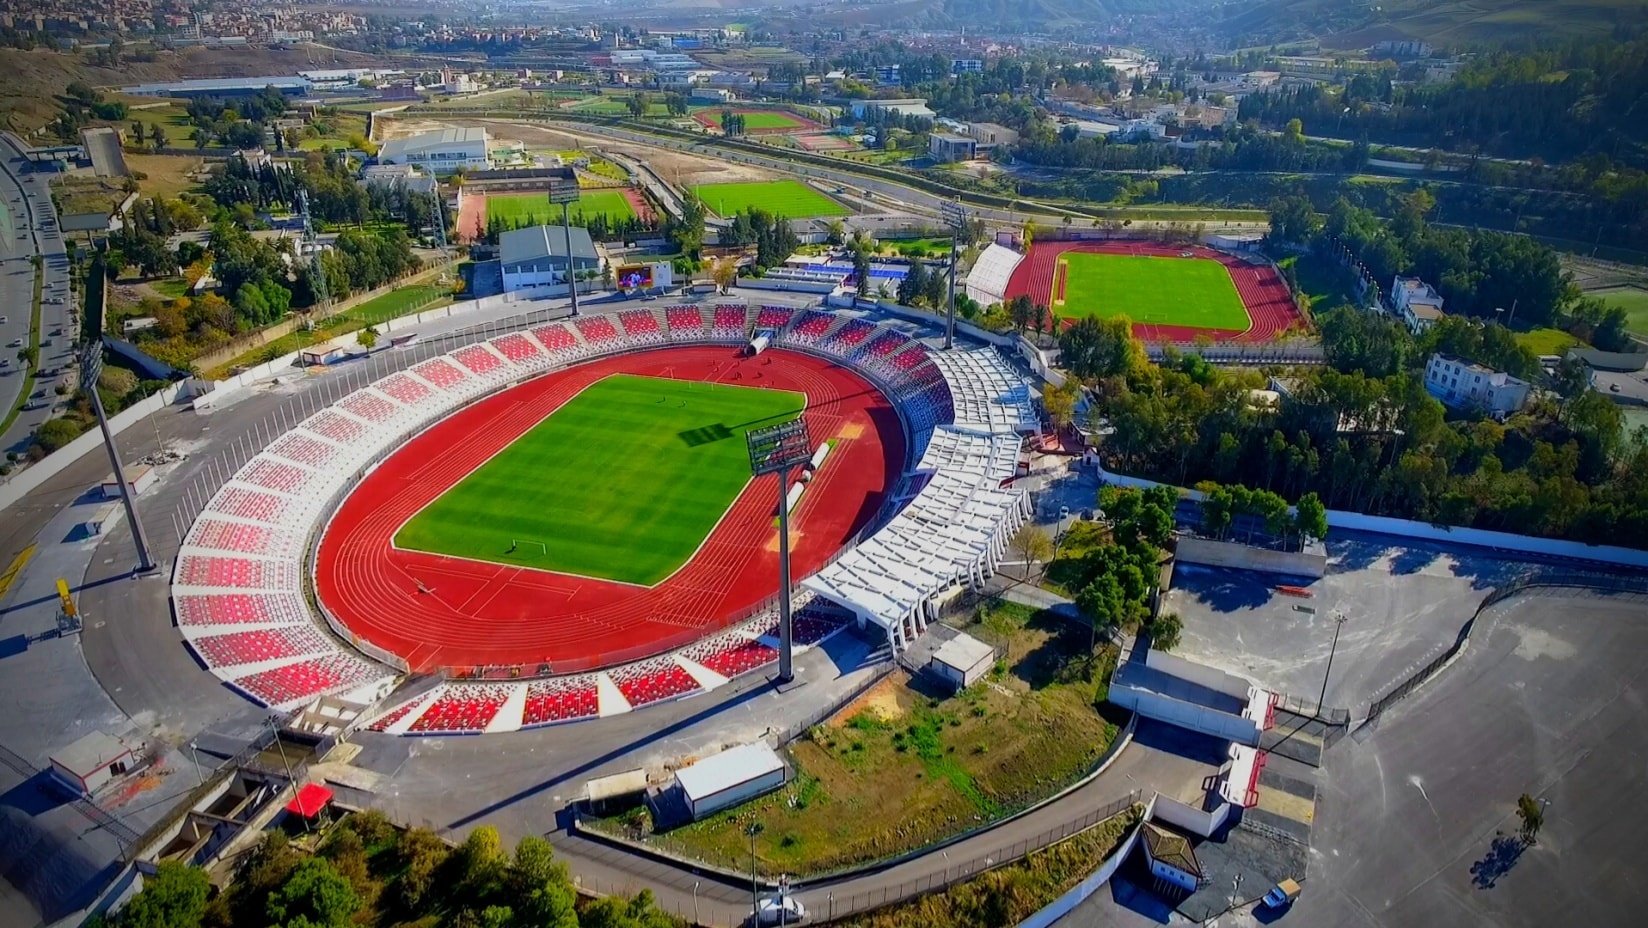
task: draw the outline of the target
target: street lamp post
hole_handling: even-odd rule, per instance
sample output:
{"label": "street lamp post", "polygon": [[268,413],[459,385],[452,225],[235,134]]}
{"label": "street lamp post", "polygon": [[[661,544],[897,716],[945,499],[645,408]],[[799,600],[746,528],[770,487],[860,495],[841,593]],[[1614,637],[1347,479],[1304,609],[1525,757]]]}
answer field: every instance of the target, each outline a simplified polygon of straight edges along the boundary
{"label": "street lamp post", "polygon": [[777,474],[777,504],[779,540],[779,574],[780,646],[778,683],[789,683],[793,678],[793,621],[791,613],[791,585],[788,531],[788,506],[789,474],[792,469],[810,462],[812,451],[805,419],[799,418],[787,422],[749,431],[746,436],[752,475]]}
{"label": "street lamp post", "polygon": [[1346,620],[1346,616],[1342,609],[1336,609],[1332,614],[1332,618],[1335,624],[1334,635],[1326,668],[1324,672],[1324,677],[1321,691],[1317,705],[1317,712],[1321,712],[1325,702],[1325,695],[1341,629]]}
{"label": "street lamp post", "polygon": [[565,244],[566,274],[569,288],[571,315],[575,317],[579,315],[578,307],[576,274],[570,234],[570,204],[580,199],[580,190],[575,176],[569,180],[557,180],[552,182],[548,196],[551,204],[559,203],[563,208],[563,227]]}
{"label": "street lamp post", "polygon": [[746,834],[750,837],[751,860],[750,872],[751,876],[752,908],[752,923],[759,925],[759,893],[757,879],[756,839],[764,830],[764,826],[759,822],[751,822],[746,828]]}

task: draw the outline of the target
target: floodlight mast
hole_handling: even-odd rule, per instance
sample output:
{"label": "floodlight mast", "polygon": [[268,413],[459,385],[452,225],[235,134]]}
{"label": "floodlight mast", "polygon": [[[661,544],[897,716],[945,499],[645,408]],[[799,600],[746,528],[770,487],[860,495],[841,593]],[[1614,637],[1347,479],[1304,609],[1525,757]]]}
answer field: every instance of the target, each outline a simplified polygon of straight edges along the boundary
{"label": "floodlight mast", "polygon": [[113,475],[118,485],[127,520],[130,525],[138,559],[138,573],[147,573],[155,569],[145,532],[139,519],[129,484],[126,477],[114,436],[108,425],[106,412],[97,389],[98,380],[102,369],[101,341],[94,341],[87,344],[83,350],[81,360],[81,385],[91,402],[111,465]]}
{"label": "floodlight mast", "polygon": [[751,469],[754,476],[778,474],[777,497],[779,541],[779,628],[780,648],[778,682],[782,684],[793,681],[793,620],[791,612],[791,587],[788,516],[789,473],[793,468],[804,465],[811,460],[810,440],[805,420],[798,418],[776,425],[752,430],[746,434]]}
{"label": "floodlight mast", "polygon": [[563,224],[567,265],[566,272],[569,287],[571,315],[575,317],[579,315],[576,276],[570,236],[570,204],[580,199],[580,190],[575,176],[570,180],[556,180],[552,182],[548,196],[551,203],[559,203],[563,208]]}
{"label": "floodlight mast", "polygon": [[948,350],[954,348],[955,317],[956,309],[956,284],[960,237],[964,234],[967,227],[968,219],[966,212],[957,200],[943,203],[940,209],[941,216],[951,230],[948,283],[948,305],[944,349]]}

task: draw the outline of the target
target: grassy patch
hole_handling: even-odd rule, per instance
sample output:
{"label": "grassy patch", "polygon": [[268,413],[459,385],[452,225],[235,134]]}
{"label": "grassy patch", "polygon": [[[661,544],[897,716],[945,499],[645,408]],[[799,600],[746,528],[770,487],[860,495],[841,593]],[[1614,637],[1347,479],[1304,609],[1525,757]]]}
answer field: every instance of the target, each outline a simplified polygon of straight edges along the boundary
{"label": "grassy patch", "polygon": [[1627,326],[1630,331],[1639,334],[1648,335],[1648,289],[1633,287],[1619,287],[1590,292],[1586,295],[1600,298],[1609,305],[1621,307],[1626,310],[1628,319]]}
{"label": "grassy patch", "polygon": [[749,481],[744,433],[753,428],[792,419],[802,411],[804,396],[791,392],[617,374],[592,384],[407,521],[394,538],[397,547],[647,585],[661,581],[687,561]]}
{"label": "grassy patch", "polygon": [[894,675],[787,749],[798,776],[780,791],[650,839],[660,847],[721,866],[748,868],[747,822],[760,820],[766,829],[757,840],[758,868],[768,874],[813,874],[895,855],[978,827],[1049,797],[1093,768],[1117,733],[1094,706],[1104,691],[1103,662],[1086,656],[1087,634],[1076,634],[1059,618],[1006,603],[990,603],[968,619],[967,632],[995,643],[1002,658],[989,681],[953,696],[929,692],[923,682]]}
{"label": "grassy patch", "polygon": [[319,322],[312,333],[301,328],[241,354],[225,363],[205,372],[208,379],[223,379],[236,370],[266,362],[306,347],[416,311],[432,308],[450,300],[447,289],[431,284],[413,284],[393,290]]}
{"label": "grassy patch", "polygon": [[[540,223],[559,224],[562,212],[558,205],[550,204],[544,194],[532,193],[514,194],[487,194],[486,204],[488,221],[498,219],[507,224],[523,224],[533,219]],[[573,224],[580,224],[586,216],[605,215],[611,222],[635,218],[635,211],[622,191],[606,189],[584,190],[570,209]]]}
{"label": "grassy patch", "polygon": [[151,281],[148,284],[149,288],[167,299],[178,299],[188,295],[189,286],[187,281],[181,277],[175,277]]}
{"label": "grassy patch", "polygon": [[357,324],[362,327],[373,326],[423,308],[447,296],[447,288],[431,284],[417,284],[396,289],[364,302],[329,319],[327,323]]}
{"label": "grassy patch", "polygon": [[1251,321],[1226,268],[1213,260],[1068,252],[1059,257],[1067,275],[1061,295],[1056,274],[1052,308],[1056,315],[1069,317],[1125,315],[1136,323],[1243,331],[1251,326]]}
{"label": "grassy patch", "polygon": [[125,158],[130,169],[145,176],[139,183],[141,192],[148,197],[174,198],[185,192],[196,190],[199,185],[191,175],[201,168],[204,160],[199,157],[126,153]]}
{"label": "grassy patch", "polygon": [[1517,343],[1530,349],[1535,355],[1563,355],[1569,348],[1580,344],[1580,339],[1562,330],[1548,327],[1542,327],[1531,330],[1513,333]]}
{"label": "grassy patch", "polygon": [[1337,264],[1308,253],[1303,255],[1287,256],[1276,263],[1285,270],[1291,268],[1301,292],[1308,296],[1313,313],[1318,314],[1339,306],[1355,306],[1351,275]]}
{"label": "grassy patch", "polygon": [[729,217],[749,208],[759,208],[784,218],[817,218],[849,215],[846,207],[803,183],[793,180],[714,184],[699,185],[692,190],[711,211],[722,217]]}
{"label": "grassy patch", "polygon": [[71,215],[91,213],[111,214],[127,195],[120,185],[111,180],[84,176],[74,176],[61,179],[52,188],[52,194],[60,215]]}

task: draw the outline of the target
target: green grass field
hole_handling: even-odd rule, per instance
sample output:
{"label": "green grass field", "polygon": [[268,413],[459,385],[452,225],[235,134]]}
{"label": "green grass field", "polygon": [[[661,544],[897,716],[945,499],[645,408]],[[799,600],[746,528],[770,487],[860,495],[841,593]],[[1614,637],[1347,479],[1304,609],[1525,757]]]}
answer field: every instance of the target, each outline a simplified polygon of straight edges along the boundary
{"label": "green grass field", "polygon": [[1626,310],[1628,318],[1627,326],[1628,330],[1641,335],[1648,335],[1648,290],[1635,287],[1621,287],[1591,292],[1584,295],[1602,298],[1608,305],[1621,307]]}
{"label": "green grass field", "polygon": [[759,208],[783,217],[792,219],[829,217],[849,215],[849,209],[799,181],[782,179],[781,181],[710,184],[696,186],[693,191],[711,211],[722,217],[729,217],[748,208]]}
{"label": "green grass field", "polygon": [[1570,348],[1580,344],[1580,340],[1567,332],[1549,327],[1543,327],[1512,334],[1518,344],[1528,348],[1536,355],[1562,355]]}
{"label": "green grass field", "polygon": [[[522,223],[533,216],[541,223],[559,224],[561,217],[560,207],[549,203],[544,193],[520,193],[516,194],[489,194],[486,201],[488,222],[497,217],[506,223]],[[612,221],[635,218],[635,211],[621,191],[608,189],[583,190],[578,201],[571,205],[572,223],[578,224],[581,216],[588,217],[603,213]]]}
{"label": "green grass field", "polygon": [[1063,303],[1058,302],[1056,275],[1052,311],[1059,316],[1072,317],[1125,315],[1135,323],[1246,331],[1252,322],[1225,267],[1213,260],[1069,252],[1059,257],[1067,269]]}
{"label": "green grass field", "polygon": [[[746,111],[741,114],[745,117],[745,129],[752,130],[796,129],[802,127],[803,123],[792,115],[780,112],[766,112]],[[693,114],[694,116],[718,129],[722,128],[722,108],[707,107]]]}
{"label": "green grass field", "polygon": [[646,585],[663,581],[689,559],[750,479],[744,434],[751,429],[790,420],[801,412],[805,399],[800,393],[618,374],[592,384],[415,515],[394,537],[400,548]]}

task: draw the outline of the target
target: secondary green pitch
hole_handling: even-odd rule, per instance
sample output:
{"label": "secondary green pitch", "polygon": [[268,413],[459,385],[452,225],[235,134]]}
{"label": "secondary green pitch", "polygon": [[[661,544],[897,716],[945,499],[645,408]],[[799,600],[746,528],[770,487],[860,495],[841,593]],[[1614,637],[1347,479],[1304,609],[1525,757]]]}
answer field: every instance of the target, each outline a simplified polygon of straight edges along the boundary
{"label": "secondary green pitch", "polygon": [[798,417],[806,399],[801,393],[630,375],[614,375],[593,383],[420,511],[397,532],[393,543],[400,548],[651,586],[679,569],[695,552],[750,479],[745,432]]}
{"label": "secondary green pitch", "polygon": [[787,219],[831,217],[849,215],[846,207],[803,183],[793,180],[698,185],[692,192],[716,215],[729,218],[748,208],[758,208]]}
{"label": "secondary green pitch", "polygon": [[1072,317],[1125,315],[1135,323],[1246,331],[1253,324],[1225,266],[1205,258],[1156,257],[1076,252],[1065,252],[1058,260],[1065,265],[1066,278],[1060,303],[1059,271],[1055,270],[1052,312],[1059,316]]}
{"label": "secondary green pitch", "polygon": [[[561,225],[561,207],[548,201],[546,193],[518,193],[513,194],[489,194],[486,199],[487,219],[499,218],[508,223],[523,222],[534,217],[539,224]],[[611,222],[635,218],[635,211],[622,192],[612,189],[592,189],[582,191],[579,200],[570,205],[570,221],[575,225],[581,224],[586,217],[604,213]]]}

